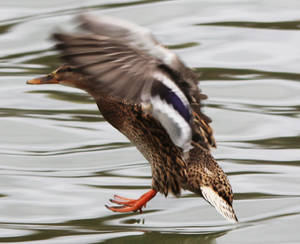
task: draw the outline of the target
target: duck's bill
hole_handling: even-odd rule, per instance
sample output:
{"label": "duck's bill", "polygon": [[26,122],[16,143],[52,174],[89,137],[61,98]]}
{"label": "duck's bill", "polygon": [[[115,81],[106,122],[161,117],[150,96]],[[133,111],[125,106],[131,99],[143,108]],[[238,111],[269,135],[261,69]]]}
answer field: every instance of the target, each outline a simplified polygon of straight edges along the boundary
{"label": "duck's bill", "polygon": [[27,81],[27,84],[39,85],[42,84],[56,84],[60,82],[56,79],[55,78],[52,74],[50,74],[48,75],[32,79]]}

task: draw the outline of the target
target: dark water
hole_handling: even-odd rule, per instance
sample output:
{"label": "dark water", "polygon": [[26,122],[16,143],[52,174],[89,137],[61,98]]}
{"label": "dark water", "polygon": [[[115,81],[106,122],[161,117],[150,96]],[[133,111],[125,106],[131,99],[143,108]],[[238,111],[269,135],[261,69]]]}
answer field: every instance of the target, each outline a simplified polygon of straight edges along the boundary
{"label": "dark water", "polygon": [[[300,243],[300,82],[300,0],[243,1],[197,1],[139,1],[67,0],[61,1],[11,0],[0,2],[0,243],[11,243],[189,243]],[[58,66],[57,54],[51,50],[53,44],[49,39],[49,35],[59,28],[72,29],[74,25],[70,20],[78,13],[90,9],[96,14],[108,14],[134,21],[151,29],[160,40],[171,48],[189,65],[195,68],[201,76],[201,87],[209,97],[204,111],[212,118],[219,149],[212,151],[220,164],[228,174],[235,193],[235,208],[241,223],[231,224],[218,215],[216,211],[195,194],[184,192],[181,198],[158,196],[150,202],[143,214],[117,214],[108,211],[104,206],[114,193],[134,198],[146,191],[152,185],[149,164],[126,139],[103,120],[91,98],[79,90],[60,86],[29,86],[25,84],[26,80],[47,72]]]}

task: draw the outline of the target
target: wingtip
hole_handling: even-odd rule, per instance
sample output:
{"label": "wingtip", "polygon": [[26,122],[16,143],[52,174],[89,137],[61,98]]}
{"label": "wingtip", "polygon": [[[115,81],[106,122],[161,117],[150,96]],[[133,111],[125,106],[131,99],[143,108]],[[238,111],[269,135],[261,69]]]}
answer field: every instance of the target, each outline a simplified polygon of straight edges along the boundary
{"label": "wingtip", "polygon": [[74,35],[76,34],[69,33],[65,31],[57,31],[52,34],[52,38],[59,42],[64,42],[69,41],[75,38],[78,38],[79,35]]}
{"label": "wingtip", "polygon": [[55,41],[62,41],[64,36],[65,35],[60,32],[56,32],[51,35],[51,39]]}
{"label": "wingtip", "polygon": [[78,27],[81,29],[86,29],[87,23],[92,19],[96,19],[92,17],[94,16],[93,15],[85,13],[83,13],[79,14],[78,16],[76,16],[75,20],[79,25]]}

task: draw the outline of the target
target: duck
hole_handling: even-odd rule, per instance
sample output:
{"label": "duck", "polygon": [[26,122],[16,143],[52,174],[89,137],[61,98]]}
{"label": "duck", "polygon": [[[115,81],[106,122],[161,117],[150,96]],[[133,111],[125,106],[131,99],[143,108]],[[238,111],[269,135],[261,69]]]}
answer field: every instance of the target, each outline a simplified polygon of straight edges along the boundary
{"label": "duck", "polygon": [[179,56],[160,43],[148,29],[128,21],[109,16],[94,16],[90,14],[83,14],[78,17],[80,31],[73,33],[60,31],[51,36],[56,42],[55,48],[65,63],[49,74],[44,76],[28,80],[27,84],[35,85],[48,84],[60,84],[82,89],[93,97],[103,117],[114,127],[128,138],[136,147],[151,165],[152,181],[151,189],[138,198],[134,199],[116,195],[110,200],[114,205],[104,205],[111,211],[122,213],[141,211],[146,205],[159,192],[167,197],[170,193],[177,197],[181,195],[181,190],[188,190],[202,197],[229,221],[237,222],[238,220],[233,208],[233,191],[227,176],[211,154],[211,150],[216,144],[210,124],[212,120],[203,113],[203,102],[207,97],[198,86],[198,77],[192,69],[186,66]]}

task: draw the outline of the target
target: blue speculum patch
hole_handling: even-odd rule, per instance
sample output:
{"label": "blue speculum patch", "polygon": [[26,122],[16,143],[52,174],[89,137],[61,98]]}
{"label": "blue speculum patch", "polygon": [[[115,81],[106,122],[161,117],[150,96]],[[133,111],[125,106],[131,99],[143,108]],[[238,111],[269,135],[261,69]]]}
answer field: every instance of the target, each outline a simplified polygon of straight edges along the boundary
{"label": "blue speculum patch", "polygon": [[172,91],[169,87],[165,86],[162,82],[158,81],[154,82],[154,83],[152,87],[151,94],[152,97],[159,96],[161,100],[163,100],[165,101],[173,107],[184,119],[188,124],[190,121],[191,115],[189,110],[188,107],[185,106],[183,102],[176,93]]}
{"label": "blue speculum patch", "polygon": [[172,104],[175,110],[184,118],[187,123],[189,123],[190,119],[190,113],[188,109],[183,103],[182,101],[174,92],[167,88],[168,89],[168,93],[167,91],[164,98],[166,100],[168,104]]}

